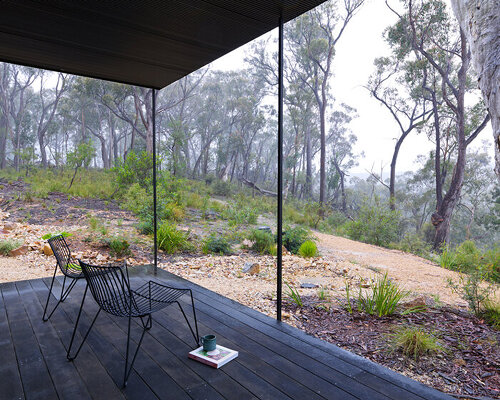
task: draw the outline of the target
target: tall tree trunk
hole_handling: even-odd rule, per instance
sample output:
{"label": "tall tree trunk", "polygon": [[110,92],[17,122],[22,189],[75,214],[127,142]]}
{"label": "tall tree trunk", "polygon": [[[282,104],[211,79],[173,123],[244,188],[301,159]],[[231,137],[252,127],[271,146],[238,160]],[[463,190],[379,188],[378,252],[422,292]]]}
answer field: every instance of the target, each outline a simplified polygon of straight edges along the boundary
{"label": "tall tree trunk", "polygon": [[449,239],[450,226],[452,214],[459,200],[463,183],[466,161],[466,151],[467,145],[465,137],[465,96],[467,75],[470,59],[470,54],[467,47],[463,30],[460,30],[461,44],[461,52],[462,64],[458,73],[458,88],[456,96],[457,103],[455,108],[457,137],[457,161],[454,168],[450,186],[440,206],[432,216],[431,220],[436,229],[433,246],[435,250],[440,249]]}
{"label": "tall tree trunk", "polygon": [[311,133],[310,128],[306,126],[305,135],[305,149],[306,155],[305,153],[306,163],[306,184],[305,186],[306,198],[312,198],[312,154]]}
{"label": "tall tree trunk", "polygon": [[322,205],[325,201],[326,181],[326,125],[325,118],[326,108],[326,104],[322,103],[320,107],[320,192],[319,201]]}
{"label": "tall tree trunk", "polygon": [[500,65],[500,27],[500,0],[488,0],[484,1],[470,0],[451,0],[453,10],[466,37],[472,53],[472,60],[475,70],[478,75],[478,82],[491,118],[491,122],[493,130],[496,163],[495,170],[498,179],[500,180]]}
{"label": "tall tree trunk", "polygon": [[6,166],[6,150],[7,140],[8,124],[7,119],[3,113],[1,114],[0,115],[0,169],[4,169]]}

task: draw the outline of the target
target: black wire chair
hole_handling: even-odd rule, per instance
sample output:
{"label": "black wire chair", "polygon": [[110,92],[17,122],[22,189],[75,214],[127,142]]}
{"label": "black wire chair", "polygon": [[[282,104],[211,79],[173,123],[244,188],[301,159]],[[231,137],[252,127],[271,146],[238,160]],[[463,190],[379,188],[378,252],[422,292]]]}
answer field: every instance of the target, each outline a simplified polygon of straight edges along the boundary
{"label": "black wire chair", "polygon": [[[67,358],[71,361],[76,358],[89,334],[100,312],[104,311],[115,316],[128,318],[127,343],[123,387],[125,387],[146,331],[152,328],[152,314],[174,303],[178,305],[196,342],[197,347],[199,343],[199,335],[193,296],[191,289],[169,287],[154,281],[149,281],[136,289],[131,289],[127,267],[125,263],[121,266],[100,266],[90,265],[79,260],[80,265],[87,283],[69,347],[67,353]],[[99,308],[79,347],[74,355],[70,355],[78,323],[80,318],[88,287]],[[143,329],[141,336],[129,367],[129,357],[131,320],[135,317],[139,318]],[[188,292],[191,296],[191,300],[195,329],[194,331],[178,299]]]}
{"label": "black wire chair", "polygon": [[[78,280],[84,278],[84,276],[78,261],[71,256],[71,252],[63,236],[61,235],[57,235],[47,240],[50,246],[56,259],[56,264],[47,299],[42,318],[43,322],[49,320],[52,315],[59,305],[60,303],[64,302],[75,285]],[[64,278],[59,299],[50,314],[47,317],[47,311],[58,267],[64,275]],[[66,288],[66,280],[72,280]]]}

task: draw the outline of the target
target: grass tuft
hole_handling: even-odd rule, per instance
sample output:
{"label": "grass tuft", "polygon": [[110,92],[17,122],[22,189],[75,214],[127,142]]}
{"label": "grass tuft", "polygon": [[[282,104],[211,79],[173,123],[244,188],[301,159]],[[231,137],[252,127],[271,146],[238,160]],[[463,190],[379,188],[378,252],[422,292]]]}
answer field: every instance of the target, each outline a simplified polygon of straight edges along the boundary
{"label": "grass tuft", "polygon": [[412,357],[416,360],[421,356],[427,353],[434,353],[444,351],[443,347],[438,343],[436,337],[426,332],[423,328],[417,327],[399,327],[394,333],[390,335],[391,347],[391,351],[401,351],[405,356]]}
{"label": "grass tuft", "polygon": [[287,282],[284,284],[288,287],[288,291],[286,292],[285,293],[287,297],[299,307],[303,307],[303,302],[299,293],[298,289],[292,286]]}
{"label": "grass tuft", "polygon": [[378,278],[373,285],[372,290],[364,293],[359,288],[358,303],[358,310],[363,311],[371,315],[384,316],[393,314],[401,301],[402,300],[409,295],[409,292],[401,288],[395,283],[389,280],[387,272],[383,276]]}
{"label": "grass tuft", "polygon": [[21,246],[22,242],[17,240],[11,239],[0,239],[0,254],[7,256],[11,250],[13,250]]}

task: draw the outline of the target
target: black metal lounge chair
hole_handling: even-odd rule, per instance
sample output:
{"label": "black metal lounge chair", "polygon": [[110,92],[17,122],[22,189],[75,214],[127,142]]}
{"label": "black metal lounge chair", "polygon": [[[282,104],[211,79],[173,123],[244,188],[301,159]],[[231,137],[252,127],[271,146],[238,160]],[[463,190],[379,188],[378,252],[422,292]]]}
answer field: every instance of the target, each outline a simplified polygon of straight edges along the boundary
{"label": "black metal lounge chair", "polygon": [[[90,265],[79,260],[80,265],[87,282],[86,287],[67,354],[68,361],[74,360],[77,356],[92,328],[98,316],[102,310],[115,316],[128,318],[127,344],[123,387],[126,385],[145,333],[152,327],[152,314],[174,303],[178,305],[198,346],[199,342],[199,336],[193,297],[191,289],[169,287],[154,281],[149,281],[136,289],[131,289],[126,263],[122,266],[100,266]],[[82,310],[88,287],[99,308],[83,338],[82,342],[74,355],[70,355],[71,349]],[[140,319],[143,331],[129,367],[129,356],[131,321],[135,317]],[[195,329],[194,331],[178,299],[189,292],[191,298]]]}
{"label": "black metal lounge chair", "polygon": [[[59,305],[61,303],[66,299],[76,283],[79,279],[84,278],[81,268],[77,260],[72,258],[70,249],[62,235],[57,235],[47,240],[50,246],[56,259],[56,264],[44,311],[42,318],[43,322],[49,320],[52,315]],[[64,276],[64,278],[61,290],[61,294],[59,299],[53,309],[48,316],[46,315],[58,266]],[[71,281],[65,289],[67,279]]]}

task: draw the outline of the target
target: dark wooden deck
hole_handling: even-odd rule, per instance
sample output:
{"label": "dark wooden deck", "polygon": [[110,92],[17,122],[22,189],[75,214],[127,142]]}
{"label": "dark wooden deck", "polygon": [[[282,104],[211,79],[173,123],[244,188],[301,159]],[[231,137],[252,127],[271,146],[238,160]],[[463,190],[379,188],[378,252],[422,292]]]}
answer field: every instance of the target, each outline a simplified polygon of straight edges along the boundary
{"label": "dark wooden deck", "polygon": [[[151,335],[146,335],[126,389],[120,389],[123,371],[127,321],[102,314],[75,362],[67,362],[65,355],[83,292],[84,282],[79,282],[70,296],[54,314],[49,322],[43,323],[41,317],[50,279],[42,279],[0,284],[0,399],[122,399],[276,399],[395,399],[399,400],[446,399],[450,397],[320,340],[313,338],[298,330],[196,285],[161,270],[156,279],[175,282],[193,287],[201,334],[215,333],[220,344],[236,349],[240,352],[240,357],[218,370],[186,358],[193,345],[193,339],[177,308],[172,307],[155,314]],[[88,300],[80,328],[83,333],[97,308],[93,300]],[[135,270],[131,279],[135,285],[151,277],[148,267]]]}

